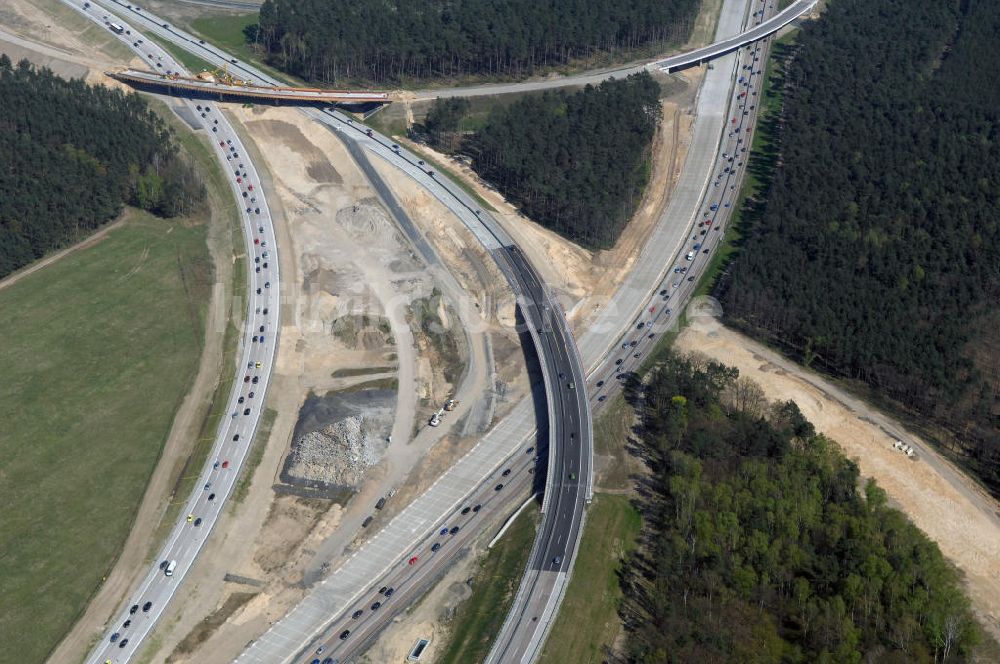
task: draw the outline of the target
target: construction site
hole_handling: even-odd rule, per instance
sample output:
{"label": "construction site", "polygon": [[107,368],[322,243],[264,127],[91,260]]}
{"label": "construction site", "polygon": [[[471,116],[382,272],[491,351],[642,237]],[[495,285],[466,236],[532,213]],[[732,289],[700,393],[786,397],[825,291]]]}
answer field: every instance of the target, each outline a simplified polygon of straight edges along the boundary
{"label": "construction site", "polygon": [[[116,68],[105,72],[107,76],[141,89],[172,94],[207,96],[221,100],[246,101],[264,101],[272,103],[367,104],[382,104],[391,102],[387,92],[330,90],[284,86],[263,85],[239,78],[230,73],[227,66],[210,72],[204,71],[193,77],[182,76],[176,72],[168,71],[162,74],[154,71],[145,71],[128,67]],[[163,67],[158,61],[156,67]]]}

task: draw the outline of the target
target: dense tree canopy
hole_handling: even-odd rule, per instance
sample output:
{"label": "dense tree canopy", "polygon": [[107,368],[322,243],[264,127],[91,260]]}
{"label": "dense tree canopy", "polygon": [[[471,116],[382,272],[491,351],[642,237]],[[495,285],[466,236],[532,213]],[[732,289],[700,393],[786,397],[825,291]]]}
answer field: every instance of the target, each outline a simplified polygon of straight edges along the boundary
{"label": "dense tree canopy", "polygon": [[666,662],[890,662],[923,663],[967,660],[979,634],[956,573],[933,543],[896,510],[888,507],[886,494],[871,480],[859,491],[859,469],[813,428],[794,403],[767,404],[759,387],[739,378],[735,369],[670,356],[633,395],[641,416],[641,444],[653,467],[652,492],[645,502],[648,540],[632,562],[626,578],[627,603],[622,612],[629,630],[629,655],[633,662],[660,664]]}
{"label": "dense tree canopy", "polygon": [[460,145],[449,132],[458,126],[460,112],[468,106],[452,100],[441,100],[432,108],[418,134],[426,134],[427,141],[441,149],[455,147],[472,156],[474,170],[535,221],[591,249],[611,247],[637,207],[648,179],[651,145],[661,114],[658,83],[646,72],[618,80],[610,80],[574,93],[559,91],[525,97],[508,106],[494,106],[484,127],[468,135]]}
{"label": "dense tree canopy", "polygon": [[14,66],[6,55],[0,55],[0,278],[95,229],[121,213],[124,201],[162,215],[173,216],[204,199],[204,187],[178,155],[168,130],[139,96],[57,77],[48,69],[36,69],[25,60]]}
{"label": "dense tree canopy", "polygon": [[784,105],[780,120],[780,154],[766,198],[750,215],[743,249],[718,291],[730,321],[818,367],[861,381],[909,412],[943,426],[994,490],[1000,490],[1000,277],[1000,181],[992,167],[1000,157],[1000,89],[992,63],[1000,60],[1000,3],[982,0],[838,0],[830,2],[821,20],[805,26],[785,75]]}
{"label": "dense tree canopy", "polygon": [[625,55],[641,47],[658,47],[687,38],[699,3],[695,0],[407,0],[266,0],[261,7],[259,25],[247,31],[249,39],[263,46],[272,64],[308,80],[335,83],[342,79],[369,81],[379,85],[407,78],[430,78],[475,75],[527,76],[534,70],[601,53]]}
{"label": "dense tree canopy", "polygon": [[448,98],[438,98],[434,100],[422,124],[412,126],[411,131],[411,136],[419,140],[426,140],[428,144],[437,149],[447,152],[453,152],[460,147],[462,137],[459,133],[459,127],[462,120],[470,110],[470,103],[468,99],[461,97],[452,97]]}

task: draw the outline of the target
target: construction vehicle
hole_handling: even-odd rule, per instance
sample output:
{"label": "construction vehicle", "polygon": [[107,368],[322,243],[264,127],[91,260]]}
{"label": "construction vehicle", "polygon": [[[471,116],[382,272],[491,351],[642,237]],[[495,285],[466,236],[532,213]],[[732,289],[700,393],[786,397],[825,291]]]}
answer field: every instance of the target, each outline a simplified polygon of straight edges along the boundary
{"label": "construction vehicle", "polygon": [[212,83],[220,83],[233,86],[239,86],[244,87],[253,85],[252,81],[238,78],[232,75],[228,70],[228,63],[210,72],[206,71],[199,72],[196,76],[200,80]]}

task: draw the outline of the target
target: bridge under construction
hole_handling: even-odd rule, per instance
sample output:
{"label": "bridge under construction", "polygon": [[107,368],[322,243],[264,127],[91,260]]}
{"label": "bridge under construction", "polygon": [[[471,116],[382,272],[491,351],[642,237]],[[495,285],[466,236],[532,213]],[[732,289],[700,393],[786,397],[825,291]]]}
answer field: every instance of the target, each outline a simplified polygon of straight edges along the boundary
{"label": "bridge under construction", "polygon": [[129,68],[121,68],[105,72],[108,76],[137,88],[161,92],[216,98],[221,101],[260,101],[290,104],[385,104],[391,101],[388,93],[372,91],[353,91],[262,85],[233,77],[226,69],[202,73],[195,77],[186,77],[170,72],[163,74]]}

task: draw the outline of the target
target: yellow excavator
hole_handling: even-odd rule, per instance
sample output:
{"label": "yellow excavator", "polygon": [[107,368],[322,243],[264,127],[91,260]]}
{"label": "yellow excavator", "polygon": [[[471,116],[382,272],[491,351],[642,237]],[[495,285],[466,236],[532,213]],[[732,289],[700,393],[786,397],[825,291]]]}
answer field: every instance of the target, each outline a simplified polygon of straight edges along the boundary
{"label": "yellow excavator", "polygon": [[228,63],[221,68],[217,68],[211,72],[207,71],[203,71],[197,74],[197,78],[214,83],[220,83],[233,86],[249,86],[253,85],[252,81],[238,78],[232,75],[228,70]]}

